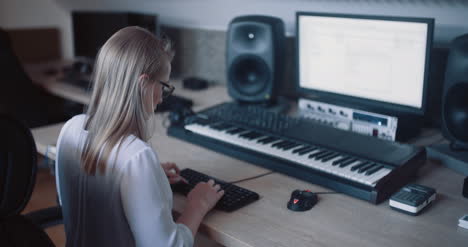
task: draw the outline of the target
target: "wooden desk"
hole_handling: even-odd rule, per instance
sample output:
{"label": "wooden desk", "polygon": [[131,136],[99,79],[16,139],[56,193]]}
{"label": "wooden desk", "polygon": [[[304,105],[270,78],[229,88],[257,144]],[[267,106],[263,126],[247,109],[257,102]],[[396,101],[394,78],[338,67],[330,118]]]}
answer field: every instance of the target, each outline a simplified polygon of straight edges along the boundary
{"label": "wooden desk", "polygon": [[[459,217],[468,213],[468,199],[462,197],[461,192],[463,180],[462,176],[434,162],[429,161],[421,170],[415,182],[436,188],[438,197],[433,205],[420,215],[415,217],[403,214],[390,209],[387,201],[377,206],[342,194],[327,194],[319,195],[319,202],[311,210],[304,212],[294,212],[287,209],[286,204],[292,191],[296,189],[309,189],[315,192],[330,191],[329,189],[276,173],[252,180],[242,182],[238,185],[259,193],[261,197],[259,201],[231,213],[213,211],[208,214],[200,229],[216,241],[226,246],[378,246],[451,246],[468,246],[468,231],[457,226]],[[162,161],[174,161],[182,168],[189,167],[227,181],[232,181],[266,173],[268,170],[167,136],[166,131],[162,124],[165,114],[158,114],[157,118],[161,127],[156,130],[151,142]],[[229,100],[224,86],[218,86],[199,92],[181,91],[179,85],[177,91],[181,96],[189,96],[194,99],[196,111],[214,103]],[[62,124],[32,130],[39,151],[43,153],[47,145],[54,145]],[[181,212],[185,203],[185,196],[174,195],[174,211]]]}

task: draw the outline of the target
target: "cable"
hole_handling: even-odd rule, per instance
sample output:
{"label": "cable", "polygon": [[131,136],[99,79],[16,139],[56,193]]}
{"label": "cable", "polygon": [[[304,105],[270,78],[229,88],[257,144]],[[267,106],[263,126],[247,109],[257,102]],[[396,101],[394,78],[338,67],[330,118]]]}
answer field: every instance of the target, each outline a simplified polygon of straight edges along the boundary
{"label": "cable", "polygon": [[276,172],[271,171],[269,172],[255,176],[243,179],[230,182],[227,182],[233,184],[234,184],[250,180],[262,177],[268,175],[275,173]]}

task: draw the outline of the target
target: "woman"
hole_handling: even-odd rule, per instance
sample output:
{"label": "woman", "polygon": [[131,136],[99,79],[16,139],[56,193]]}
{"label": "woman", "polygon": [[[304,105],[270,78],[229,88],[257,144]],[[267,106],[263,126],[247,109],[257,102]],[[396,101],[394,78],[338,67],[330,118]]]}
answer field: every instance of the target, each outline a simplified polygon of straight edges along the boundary
{"label": "woman", "polygon": [[172,52],[169,43],[154,36],[146,30],[136,27],[127,27],[114,34],[103,46],[98,53],[93,76],[94,89],[89,107],[85,114],[76,116],[67,122],[61,131],[58,141],[58,151],[56,161],[58,191],[62,205],[68,246],[192,246],[194,237],[203,218],[222,196],[224,192],[212,181],[198,184],[187,196],[187,207],[175,223],[172,217],[172,193],[168,182],[176,182],[181,179],[176,165],[172,163],[160,164],[157,155],[147,143],[154,131],[152,122],[155,107],[174,90],[168,83],[171,69]]}

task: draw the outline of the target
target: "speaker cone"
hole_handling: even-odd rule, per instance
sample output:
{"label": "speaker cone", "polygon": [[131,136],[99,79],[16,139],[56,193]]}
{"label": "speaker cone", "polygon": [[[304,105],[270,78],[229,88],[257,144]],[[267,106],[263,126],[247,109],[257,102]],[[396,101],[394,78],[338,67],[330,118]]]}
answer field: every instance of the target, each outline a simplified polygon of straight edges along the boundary
{"label": "speaker cone", "polygon": [[233,61],[232,65],[229,69],[228,74],[229,80],[237,91],[242,94],[249,95],[255,95],[263,91],[267,87],[270,80],[270,75],[269,70],[267,64],[263,60],[256,56],[252,55],[247,55],[243,56],[240,56]]}

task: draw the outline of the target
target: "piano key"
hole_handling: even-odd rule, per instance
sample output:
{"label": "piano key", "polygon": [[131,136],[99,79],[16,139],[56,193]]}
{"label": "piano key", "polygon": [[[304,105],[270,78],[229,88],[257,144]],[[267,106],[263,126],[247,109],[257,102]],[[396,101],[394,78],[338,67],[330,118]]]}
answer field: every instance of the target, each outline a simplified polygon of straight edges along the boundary
{"label": "piano key", "polygon": [[287,145],[291,143],[290,141],[283,140],[283,141],[276,143],[273,145],[271,146],[273,147],[277,147],[279,148],[285,145]]}
{"label": "piano key", "polygon": [[305,150],[311,147],[312,146],[306,145],[304,145],[298,148],[293,150],[293,153],[297,153],[301,151]]}
{"label": "piano key", "polygon": [[266,144],[279,140],[279,138],[273,137],[269,137],[260,141],[258,141],[264,144]]}
{"label": "piano key", "polygon": [[319,149],[319,151],[309,155],[308,158],[311,159],[318,155],[322,154],[328,151],[326,150],[321,149],[320,151]]}
{"label": "piano key", "polygon": [[240,137],[248,139],[251,139],[253,137],[263,135],[255,131],[250,131],[241,135],[240,136]]}
{"label": "piano key", "polygon": [[351,171],[354,171],[370,163],[368,162],[370,161],[362,161],[362,162],[358,164],[351,167]]}
{"label": "piano key", "polygon": [[358,173],[362,173],[364,172],[375,165],[375,163],[368,162],[370,163],[361,167],[357,170]]}
{"label": "piano key", "polygon": [[334,153],[322,158],[322,162],[326,162],[336,157],[340,156],[340,154],[335,152],[336,153]]}
{"label": "piano key", "polygon": [[319,155],[315,156],[315,158],[313,159],[317,160],[321,160],[322,158],[327,156],[335,152],[331,151],[327,151]]}
{"label": "piano key", "polygon": [[337,165],[346,160],[350,159],[352,157],[347,156],[343,156],[343,157],[337,160],[333,161],[332,165]]}
{"label": "piano key", "polygon": [[338,166],[342,168],[347,166],[355,162],[355,161],[359,161],[357,160],[359,159],[352,157],[351,158],[346,160],[347,161],[340,162],[342,163]]}
{"label": "piano key", "polygon": [[297,143],[293,143],[289,145],[282,148],[282,149],[286,151],[298,146],[302,144]]}
{"label": "piano key", "polygon": [[315,147],[312,146],[308,148],[299,152],[298,151],[298,155],[299,155],[301,156],[313,151],[317,150],[319,148]]}
{"label": "piano key", "polygon": [[258,143],[262,143],[262,142],[271,138],[273,137],[266,135],[264,135],[266,136],[258,139],[257,140],[256,142]]}
{"label": "piano key", "polygon": [[256,133],[251,134],[248,139],[252,140],[266,136],[264,134],[256,132]]}
{"label": "piano key", "polygon": [[383,165],[376,165],[376,166],[368,170],[367,170],[365,174],[368,175],[370,175],[376,172],[384,167]]}
{"label": "piano key", "polygon": [[245,131],[246,129],[239,127],[237,128],[236,128],[232,130],[227,131],[227,133],[232,134],[234,134]]}

